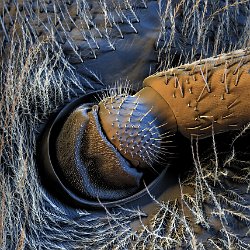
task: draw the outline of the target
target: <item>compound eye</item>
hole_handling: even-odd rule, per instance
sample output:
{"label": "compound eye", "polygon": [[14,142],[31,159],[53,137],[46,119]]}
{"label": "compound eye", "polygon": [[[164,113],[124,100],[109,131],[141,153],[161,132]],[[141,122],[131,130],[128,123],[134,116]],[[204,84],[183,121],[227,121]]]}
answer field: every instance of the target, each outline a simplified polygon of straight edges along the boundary
{"label": "compound eye", "polygon": [[[51,122],[46,129],[43,135],[40,145],[40,155],[39,159],[43,172],[45,186],[61,199],[70,204],[70,205],[98,207],[103,205],[110,206],[116,205],[130,200],[134,200],[146,194],[145,185],[150,185],[156,181],[163,168],[157,165],[152,168],[145,164],[137,164],[137,158],[126,157],[123,153],[107,136],[100,121],[100,107],[96,101],[96,97],[101,93],[93,93],[80,98],[66,106],[59,113]],[[141,144],[136,138],[133,142],[135,147],[130,146],[129,150],[135,150],[136,146]]]}

